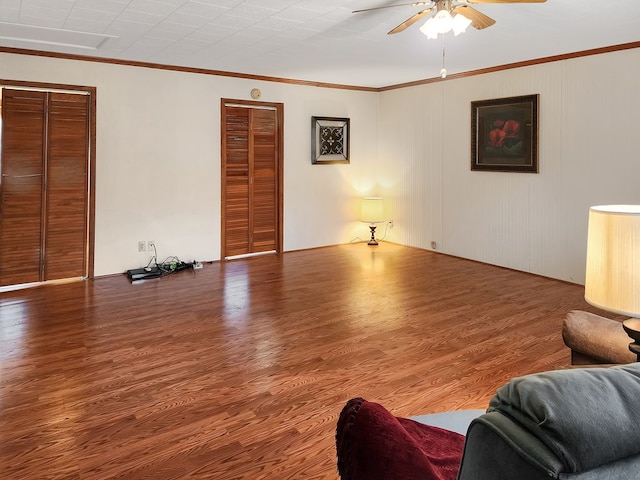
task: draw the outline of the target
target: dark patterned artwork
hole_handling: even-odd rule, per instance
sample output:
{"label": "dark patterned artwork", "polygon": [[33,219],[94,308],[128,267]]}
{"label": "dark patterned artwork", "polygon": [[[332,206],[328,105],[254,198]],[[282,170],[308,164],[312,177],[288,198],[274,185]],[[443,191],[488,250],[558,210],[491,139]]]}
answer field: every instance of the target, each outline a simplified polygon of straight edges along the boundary
{"label": "dark patterned artwork", "polygon": [[343,127],[320,126],[319,143],[320,141],[320,155],[342,155],[343,151],[344,131]]}
{"label": "dark patterned artwork", "polygon": [[539,95],[531,95],[471,102],[472,109],[471,170],[538,173],[538,157],[537,153],[538,139],[538,101]]}
{"label": "dark patterned artwork", "polygon": [[312,134],[311,138],[312,146],[312,164],[326,164],[349,163],[349,118],[320,117],[312,116]]}

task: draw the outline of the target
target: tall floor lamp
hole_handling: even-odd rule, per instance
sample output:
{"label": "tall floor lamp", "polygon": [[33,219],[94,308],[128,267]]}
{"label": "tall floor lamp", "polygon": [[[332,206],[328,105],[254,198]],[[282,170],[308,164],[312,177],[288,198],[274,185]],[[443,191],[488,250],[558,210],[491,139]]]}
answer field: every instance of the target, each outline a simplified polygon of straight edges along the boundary
{"label": "tall floor lamp", "polygon": [[589,213],[585,291],[585,300],[593,306],[615,313],[633,317],[623,322],[623,328],[634,341],[628,348],[640,358],[640,305],[640,205],[607,205],[591,207]]}
{"label": "tall floor lamp", "polygon": [[368,245],[379,245],[375,238],[376,223],[384,223],[384,212],[382,198],[380,197],[366,197],[362,199],[361,208],[361,214],[360,221],[370,224],[371,238],[368,243]]}

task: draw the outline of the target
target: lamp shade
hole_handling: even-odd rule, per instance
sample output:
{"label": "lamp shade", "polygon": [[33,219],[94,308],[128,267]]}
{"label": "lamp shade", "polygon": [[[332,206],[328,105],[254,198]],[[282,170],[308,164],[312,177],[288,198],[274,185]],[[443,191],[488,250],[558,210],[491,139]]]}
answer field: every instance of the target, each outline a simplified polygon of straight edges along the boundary
{"label": "lamp shade", "polygon": [[591,207],[589,213],[585,291],[585,300],[594,306],[612,312],[634,317],[640,317],[640,205],[611,205]]}
{"label": "lamp shade", "polygon": [[366,197],[362,199],[361,208],[361,212],[360,221],[368,223],[380,223],[384,222],[384,215],[383,202],[381,197]]}

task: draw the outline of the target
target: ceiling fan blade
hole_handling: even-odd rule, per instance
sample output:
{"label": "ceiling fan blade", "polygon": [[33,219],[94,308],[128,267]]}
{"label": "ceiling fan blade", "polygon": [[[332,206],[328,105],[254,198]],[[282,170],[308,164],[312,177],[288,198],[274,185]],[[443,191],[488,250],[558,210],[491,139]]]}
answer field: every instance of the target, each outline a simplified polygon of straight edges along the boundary
{"label": "ceiling fan blade", "polygon": [[408,19],[388,32],[389,35],[399,33],[403,31],[410,26],[425,16],[431,13],[435,9],[433,8],[426,9],[419,12]]}
{"label": "ceiling fan blade", "polygon": [[495,20],[473,8],[468,6],[461,6],[454,7],[453,12],[457,14],[458,13],[472,21],[471,25],[475,28],[480,30],[491,26],[495,24]]}
{"label": "ceiling fan blade", "polygon": [[396,4],[369,8],[352,11],[352,13],[357,13],[377,10],[396,7],[409,6],[420,6],[430,4],[433,2],[429,1],[421,1],[419,2],[408,3],[402,4]]}
{"label": "ceiling fan blade", "polygon": [[547,0],[463,0],[465,3],[478,4],[504,3],[543,3]]}

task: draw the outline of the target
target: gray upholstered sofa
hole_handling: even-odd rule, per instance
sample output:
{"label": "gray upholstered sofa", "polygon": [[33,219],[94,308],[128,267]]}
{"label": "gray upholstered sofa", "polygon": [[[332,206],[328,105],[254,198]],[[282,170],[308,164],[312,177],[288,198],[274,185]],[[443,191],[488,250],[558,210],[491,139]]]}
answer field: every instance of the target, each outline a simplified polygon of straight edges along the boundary
{"label": "gray upholstered sofa", "polygon": [[468,430],[458,478],[462,480],[534,480],[542,479],[603,480],[640,478],[640,362],[608,368],[589,368],[554,371],[517,378],[500,388],[490,403],[487,413],[473,421]]}
{"label": "gray upholstered sofa", "polygon": [[[362,413],[367,404],[343,410],[337,432],[338,464],[343,480],[392,480],[398,477],[393,474],[400,470],[402,479],[525,480],[559,479],[568,480],[626,480],[640,478],[640,362],[607,368],[581,368],[553,371],[515,378],[500,388],[490,402],[487,412],[472,420],[463,443],[450,442],[450,436],[431,436],[431,432],[415,429],[410,420],[391,416],[388,421],[380,411]],[[429,456],[429,450],[439,449],[429,438],[440,438],[453,446],[435,456]],[[411,447],[402,451],[401,442]],[[381,448],[375,449],[380,441],[386,442]],[[363,469],[372,463],[376,468]],[[422,428],[435,428],[422,424]]]}

